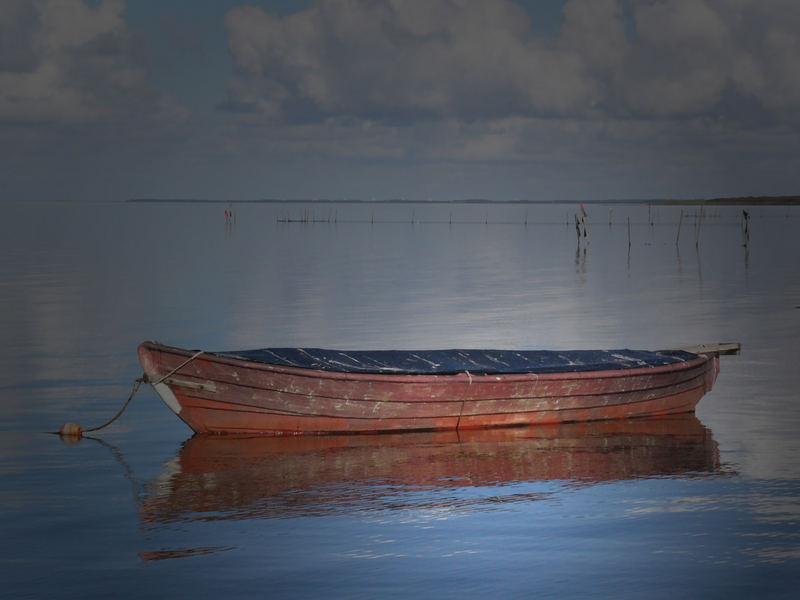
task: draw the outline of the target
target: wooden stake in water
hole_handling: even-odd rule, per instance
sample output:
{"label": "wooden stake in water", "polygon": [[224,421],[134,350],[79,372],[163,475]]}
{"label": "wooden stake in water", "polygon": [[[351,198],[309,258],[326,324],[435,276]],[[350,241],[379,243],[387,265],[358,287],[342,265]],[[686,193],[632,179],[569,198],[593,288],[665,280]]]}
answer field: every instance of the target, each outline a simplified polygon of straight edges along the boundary
{"label": "wooden stake in water", "polygon": [[696,248],[699,248],[699,240],[701,227],[704,214],[704,208],[701,208],[696,220],[696,231],[695,229],[696,237]]}
{"label": "wooden stake in water", "polygon": [[682,223],[683,215],[683,209],[681,209],[679,219],[679,223],[676,240],[676,247],[678,246],[679,242],[680,235]]}
{"label": "wooden stake in water", "polygon": [[627,223],[628,241],[628,247],[630,250],[631,245],[631,241],[630,222],[630,218],[628,215],[627,219]]}
{"label": "wooden stake in water", "polygon": [[588,231],[586,223],[587,218],[587,214],[582,202],[579,203],[579,204],[582,215],[583,231],[584,238],[588,238]]}
{"label": "wooden stake in water", "polygon": [[744,245],[746,248],[749,244],[749,224],[750,216],[748,210],[743,210],[744,226]]}

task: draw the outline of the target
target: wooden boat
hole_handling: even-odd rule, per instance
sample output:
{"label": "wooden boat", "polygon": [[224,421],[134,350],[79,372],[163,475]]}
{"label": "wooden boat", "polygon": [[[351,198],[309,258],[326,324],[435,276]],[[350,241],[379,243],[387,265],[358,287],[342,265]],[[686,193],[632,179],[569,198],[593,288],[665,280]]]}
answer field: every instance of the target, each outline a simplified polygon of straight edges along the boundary
{"label": "wooden boat", "polygon": [[145,341],[138,349],[145,376],[166,404],[197,433],[286,435],[427,430],[453,430],[550,423],[592,421],[691,412],[717,378],[720,354],[738,353],[739,344],[718,344],[663,351],[512,351],[490,350],[389,351],[342,351],[301,348],[277,348],[228,352],[193,351]]}
{"label": "wooden boat", "polygon": [[[172,460],[166,462],[162,473],[146,485],[139,504],[143,526],[156,528],[165,523],[350,513],[356,510],[401,510],[423,506],[427,509],[464,510],[488,503],[532,501],[530,494],[519,494],[518,482],[561,481],[579,485],[653,477],[698,476],[720,472],[719,448],[711,433],[692,413],[649,419],[631,419],[459,431],[392,433],[351,436],[297,436],[283,439],[264,436],[195,436],[183,443]],[[483,492],[458,495],[458,488],[485,488]],[[173,556],[148,552],[147,560]]]}
{"label": "wooden boat", "polygon": [[691,412],[717,378],[720,354],[738,353],[739,344],[716,344],[677,350],[543,351],[464,350],[410,351],[342,351],[304,348],[276,348],[230,352],[194,351],[167,346],[156,342],[143,342],[138,350],[145,376],[166,404],[197,433],[287,435],[428,430],[455,430],[551,423],[592,421]]}

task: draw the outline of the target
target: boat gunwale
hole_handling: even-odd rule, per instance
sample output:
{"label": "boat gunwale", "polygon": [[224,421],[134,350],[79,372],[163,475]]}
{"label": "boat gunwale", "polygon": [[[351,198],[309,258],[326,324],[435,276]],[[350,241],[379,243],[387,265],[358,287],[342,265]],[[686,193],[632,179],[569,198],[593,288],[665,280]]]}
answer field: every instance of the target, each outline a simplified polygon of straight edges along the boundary
{"label": "boat gunwale", "polygon": [[[471,373],[467,370],[452,373],[427,374],[417,373],[397,374],[375,373],[352,373],[272,364],[214,352],[203,352],[165,345],[158,342],[147,341],[139,345],[147,350],[189,358],[196,354],[195,360],[201,359],[234,366],[297,377],[345,381],[397,383],[439,383],[463,381],[471,384],[541,380],[557,381],[563,380],[604,379],[657,375],[687,370],[700,366],[714,358],[714,353],[698,354],[692,359],[663,365],[600,370],[566,371],[543,373],[528,372],[510,373]],[[181,374],[187,377],[202,377],[201,375]],[[176,374],[183,369],[178,368]]]}

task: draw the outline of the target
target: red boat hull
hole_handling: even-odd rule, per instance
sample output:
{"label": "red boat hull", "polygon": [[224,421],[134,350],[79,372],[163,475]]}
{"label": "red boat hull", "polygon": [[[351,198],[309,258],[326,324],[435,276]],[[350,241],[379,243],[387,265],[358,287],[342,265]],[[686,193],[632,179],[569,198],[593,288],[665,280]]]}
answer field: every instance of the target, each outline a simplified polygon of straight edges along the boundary
{"label": "red boat hull", "polygon": [[146,376],[167,405],[197,433],[287,435],[426,430],[446,430],[603,420],[692,412],[703,395],[711,389],[719,370],[719,357],[716,353],[701,354],[691,360],[662,366],[600,371],[538,374],[493,374],[401,375],[345,373],[282,366],[194,352],[146,341],[137,350]]}

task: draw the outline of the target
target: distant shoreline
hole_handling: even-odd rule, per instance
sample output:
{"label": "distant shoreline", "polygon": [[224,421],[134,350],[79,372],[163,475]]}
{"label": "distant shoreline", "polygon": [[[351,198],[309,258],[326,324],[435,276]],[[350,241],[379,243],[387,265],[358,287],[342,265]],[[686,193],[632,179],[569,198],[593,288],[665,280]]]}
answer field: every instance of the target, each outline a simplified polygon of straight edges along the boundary
{"label": "distant shoreline", "polygon": [[668,200],[662,203],[673,205],[751,205],[800,205],[800,196],[750,196],[746,197],[730,197],[709,199],[687,200]]}
{"label": "distant shoreline", "polygon": [[132,203],[211,203],[224,204],[233,203],[240,204],[244,203],[255,204],[261,203],[282,204],[520,204],[524,205],[547,204],[574,204],[580,202],[587,204],[649,204],[672,205],[751,205],[800,205],[800,196],[764,196],[726,197],[706,199],[628,199],[616,200],[612,199],[598,200],[511,200],[499,201],[484,199],[430,200],[400,199],[371,200],[353,199],[270,199],[229,200],[178,198],[132,198],[125,201]]}

